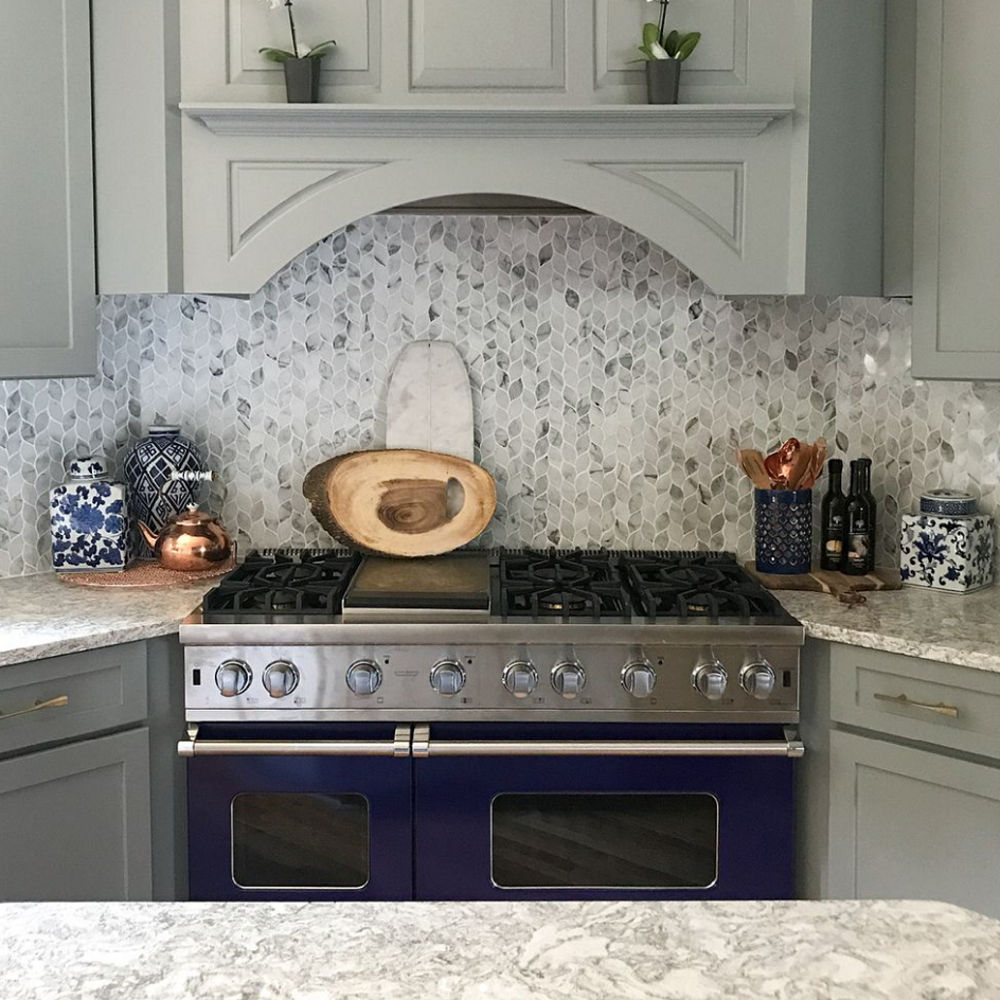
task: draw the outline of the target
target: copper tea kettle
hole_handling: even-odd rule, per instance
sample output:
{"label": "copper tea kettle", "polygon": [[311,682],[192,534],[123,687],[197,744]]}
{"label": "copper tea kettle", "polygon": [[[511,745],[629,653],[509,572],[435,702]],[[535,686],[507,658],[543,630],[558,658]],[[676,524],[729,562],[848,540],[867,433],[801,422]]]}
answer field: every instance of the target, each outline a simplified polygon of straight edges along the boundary
{"label": "copper tea kettle", "polygon": [[186,510],[170,519],[158,535],[142,521],[137,522],[141,534],[165,569],[190,572],[210,570],[229,559],[232,553],[231,540],[215,516],[201,511],[194,504]]}

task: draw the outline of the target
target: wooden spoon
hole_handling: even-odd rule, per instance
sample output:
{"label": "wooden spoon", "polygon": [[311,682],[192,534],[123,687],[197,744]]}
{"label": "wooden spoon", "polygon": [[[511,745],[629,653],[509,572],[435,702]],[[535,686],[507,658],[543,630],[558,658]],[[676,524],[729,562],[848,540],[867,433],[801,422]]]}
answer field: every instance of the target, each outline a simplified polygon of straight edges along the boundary
{"label": "wooden spoon", "polygon": [[760,451],[748,449],[739,451],[740,464],[745,473],[757,489],[772,489],[772,481],[766,470],[763,456]]}
{"label": "wooden spoon", "polygon": [[811,468],[808,476],[810,489],[821,476],[825,465],[828,452],[825,438],[819,437],[814,446],[814,456]]}

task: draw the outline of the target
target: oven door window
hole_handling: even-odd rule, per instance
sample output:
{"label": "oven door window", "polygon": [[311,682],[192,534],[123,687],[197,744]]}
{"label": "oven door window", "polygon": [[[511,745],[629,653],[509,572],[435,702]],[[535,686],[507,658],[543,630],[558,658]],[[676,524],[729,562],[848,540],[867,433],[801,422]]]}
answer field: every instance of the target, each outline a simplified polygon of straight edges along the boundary
{"label": "oven door window", "polygon": [[370,874],[369,842],[370,812],[368,800],[361,794],[282,793],[240,793],[233,798],[231,806],[232,878],[237,886],[247,889],[361,889],[368,883]]}
{"label": "oven door window", "polygon": [[712,794],[650,793],[615,794],[500,794],[492,800],[491,835],[492,882],[499,888],[537,889],[560,888],[623,889],[699,889],[713,886],[718,872],[718,802]]}

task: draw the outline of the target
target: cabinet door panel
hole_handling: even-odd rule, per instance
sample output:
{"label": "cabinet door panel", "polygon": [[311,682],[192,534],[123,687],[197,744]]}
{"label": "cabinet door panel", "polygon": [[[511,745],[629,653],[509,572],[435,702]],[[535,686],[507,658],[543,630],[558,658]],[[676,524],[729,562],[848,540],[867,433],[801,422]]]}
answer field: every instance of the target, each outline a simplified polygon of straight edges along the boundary
{"label": "cabinet door panel", "polygon": [[830,894],[850,898],[914,898],[943,900],[1000,917],[1000,768],[836,731],[831,736]]}
{"label": "cabinet door panel", "polygon": [[995,163],[1000,159],[1000,106],[994,96],[1000,73],[993,43],[1000,29],[1000,6],[992,0],[964,0],[960,3],[928,0],[918,6],[915,167],[914,302],[913,374],[922,378],[1000,379],[1000,331],[995,320],[1000,310],[1000,284],[996,280],[996,261],[1000,255],[1000,185]]}
{"label": "cabinet door panel", "polygon": [[149,759],[148,730],[140,729],[0,761],[0,900],[126,900],[151,898]]}
{"label": "cabinet door panel", "polygon": [[36,0],[32,3],[5,5],[4,31],[11,41],[0,64],[0,118],[4,124],[4,153],[0,160],[0,218],[5,232],[0,247],[0,273],[4,274],[0,314],[0,378],[94,374],[96,370],[96,333],[89,4],[76,0]]}

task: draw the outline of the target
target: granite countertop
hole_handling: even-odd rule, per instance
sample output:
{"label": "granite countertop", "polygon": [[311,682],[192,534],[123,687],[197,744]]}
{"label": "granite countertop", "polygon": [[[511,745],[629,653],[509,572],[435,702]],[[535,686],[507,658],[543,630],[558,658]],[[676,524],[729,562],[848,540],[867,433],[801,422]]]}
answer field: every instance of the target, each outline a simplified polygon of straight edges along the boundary
{"label": "granite countertop", "polygon": [[[139,639],[175,633],[179,622],[196,608],[204,593],[218,581],[211,580],[168,588],[143,589],[85,588],[60,581],[54,573],[0,579],[0,666]],[[1000,586],[965,595],[915,588],[884,592],[868,592],[864,605],[846,606],[827,594],[788,591],[776,594],[789,612],[804,623],[810,637],[961,665],[1000,673]]]}
{"label": "granite countertop", "polygon": [[44,903],[0,905],[0,935],[7,957],[0,965],[0,994],[6,1000],[197,1000],[300,1000],[434,997],[438,1000],[569,1000],[711,1000],[728,997],[786,1000],[997,1000],[1000,996],[1000,922],[946,904],[921,902],[825,902],[649,903],[637,902],[535,903]]}
{"label": "granite countertop", "polygon": [[216,579],[167,587],[134,589],[85,587],[62,581],[53,572],[28,576],[0,579],[0,666],[174,633],[179,622],[197,606],[205,592],[216,584]]}
{"label": "granite countertop", "polygon": [[776,595],[787,610],[805,625],[809,636],[818,639],[882,650],[1000,673],[1000,587],[995,586],[968,594],[958,594],[922,588],[906,587],[899,591],[867,592],[865,604],[848,606],[827,594],[790,591],[782,591]]}

